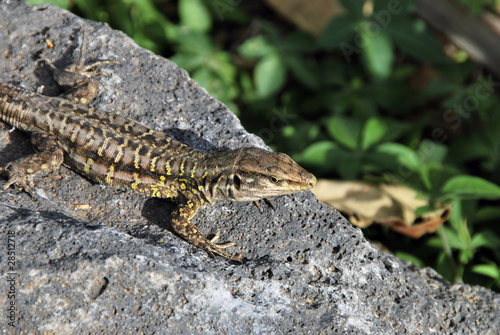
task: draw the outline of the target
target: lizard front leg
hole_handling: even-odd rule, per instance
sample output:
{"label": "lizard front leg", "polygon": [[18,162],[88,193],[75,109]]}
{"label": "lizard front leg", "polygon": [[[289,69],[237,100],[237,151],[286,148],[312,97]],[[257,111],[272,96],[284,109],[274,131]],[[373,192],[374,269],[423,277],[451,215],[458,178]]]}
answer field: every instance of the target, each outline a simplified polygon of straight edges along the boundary
{"label": "lizard front leg", "polygon": [[26,130],[31,132],[32,145],[40,151],[33,154],[16,160],[9,163],[4,167],[0,167],[0,173],[7,176],[9,179],[2,189],[6,189],[12,185],[24,190],[33,196],[35,195],[33,188],[34,187],[33,176],[38,173],[45,171],[49,171],[58,170],[63,162],[64,158],[64,153],[55,138],[51,135],[35,127]]}
{"label": "lizard front leg", "polygon": [[180,203],[177,209],[173,212],[172,219],[172,227],[178,235],[190,243],[207,251],[210,255],[217,254],[231,260],[242,261],[242,255],[233,255],[222,249],[234,245],[234,243],[220,244],[214,243],[218,236],[217,234],[212,240],[208,240],[191,221],[199,209],[203,205],[196,199],[192,199],[190,200],[186,200]]}

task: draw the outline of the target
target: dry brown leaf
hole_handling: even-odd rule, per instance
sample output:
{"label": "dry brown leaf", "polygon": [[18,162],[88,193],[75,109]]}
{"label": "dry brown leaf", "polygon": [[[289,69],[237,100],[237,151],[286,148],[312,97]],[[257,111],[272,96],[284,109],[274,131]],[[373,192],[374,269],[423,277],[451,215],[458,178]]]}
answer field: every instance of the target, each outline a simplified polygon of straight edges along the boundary
{"label": "dry brown leaf", "polygon": [[410,188],[399,185],[376,185],[362,182],[325,180],[319,180],[316,187],[312,190],[319,200],[347,214],[351,223],[359,227],[364,228],[370,225],[374,222],[388,226],[392,229],[413,238],[417,238],[426,233],[434,232],[449,216],[449,208],[444,208],[428,213],[417,218],[414,210],[427,204],[427,200],[418,198],[417,192]]}
{"label": "dry brown leaf", "polygon": [[396,222],[387,222],[383,224],[386,225],[390,228],[400,233],[413,238],[419,238],[423,235],[427,233],[432,233],[440,226],[446,221],[450,214],[450,210],[446,209],[443,213],[442,217],[427,220],[423,222],[415,224],[409,227],[403,226]]}
{"label": "dry brown leaf", "polygon": [[266,0],[267,4],[290,21],[300,28],[311,33],[317,37],[332,16],[341,13],[343,9],[337,0],[289,0],[285,1],[275,0]]}

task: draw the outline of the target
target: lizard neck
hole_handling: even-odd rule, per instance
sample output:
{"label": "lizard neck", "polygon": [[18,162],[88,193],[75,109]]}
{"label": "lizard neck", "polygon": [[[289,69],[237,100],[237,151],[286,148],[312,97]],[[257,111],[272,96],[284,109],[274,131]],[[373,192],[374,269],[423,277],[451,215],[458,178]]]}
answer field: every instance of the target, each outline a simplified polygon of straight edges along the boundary
{"label": "lizard neck", "polygon": [[234,186],[234,175],[236,171],[238,162],[242,153],[242,149],[237,149],[235,150],[212,153],[206,153],[201,167],[198,172],[199,174],[197,179],[200,183],[204,194],[208,201],[223,200],[235,200],[233,192]]}

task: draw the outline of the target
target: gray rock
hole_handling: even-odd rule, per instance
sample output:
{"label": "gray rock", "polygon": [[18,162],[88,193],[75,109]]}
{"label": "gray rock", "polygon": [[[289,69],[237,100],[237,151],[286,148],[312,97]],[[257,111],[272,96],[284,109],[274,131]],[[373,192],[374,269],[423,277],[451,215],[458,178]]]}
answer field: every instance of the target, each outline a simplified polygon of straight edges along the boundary
{"label": "gray rock", "polygon": [[[3,248],[0,254],[2,320],[0,326],[8,331],[30,334],[47,331],[59,333],[170,333],[181,334],[344,333],[369,334],[412,333],[495,334],[500,328],[500,296],[484,288],[449,284],[431,269],[422,269],[383,253],[365,240],[360,230],[352,227],[338,212],[320,203],[310,192],[273,198],[277,210],[263,206],[262,214],[252,203],[220,202],[202,209],[194,221],[206,235],[212,235],[220,230],[222,238],[238,243],[233,252],[241,252],[252,261],[242,264],[233,264],[220,257],[212,259],[204,252],[179,239],[166,229],[164,219],[175,205],[167,200],[151,199],[94,184],[70,170],[61,168],[62,181],[53,176],[37,178],[37,199],[11,188],[0,193],[0,230]],[[61,67],[78,60],[84,35],[83,56],[87,61],[102,59],[117,60],[121,64],[100,67],[108,76],[99,78],[102,88],[94,106],[131,117],[155,129],[166,132],[195,148],[209,151],[247,146],[265,147],[260,139],[244,130],[236,117],[173,63],[138,47],[123,33],[112,30],[105,24],[83,20],[63,10],[48,6],[35,7],[12,1],[0,1],[0,80],[32,90],[42,88],[45,95],[56,95],[60,92],[52,79],[50,67],[36,61],[40,54]],[[17,131],[13,132],[4,124],[0,130],[0,165],[30,152],[29,137]],[[13,302],[13,327],[8,324]],[[15,255],[8,255],[6,247],[12,247]]]}

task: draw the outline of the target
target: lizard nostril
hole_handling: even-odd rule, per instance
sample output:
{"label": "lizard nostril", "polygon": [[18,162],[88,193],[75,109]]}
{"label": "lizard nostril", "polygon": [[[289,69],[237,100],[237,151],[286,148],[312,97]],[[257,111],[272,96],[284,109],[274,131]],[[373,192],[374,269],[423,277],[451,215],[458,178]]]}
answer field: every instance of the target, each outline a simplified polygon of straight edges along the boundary
{"label": "lizard nostril", "polygon": [[310,181],[309,179],[309,184],[311,188],[314,187],[317,181],[314,175],[312,175]]}

